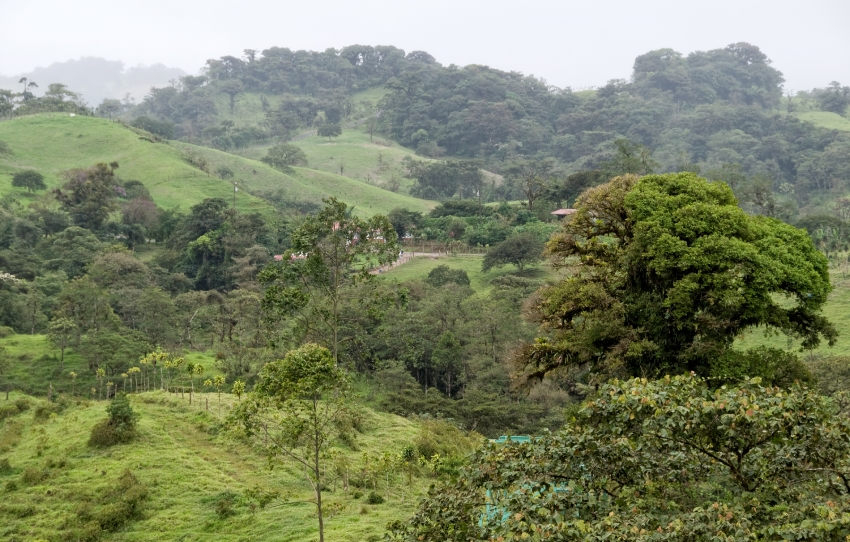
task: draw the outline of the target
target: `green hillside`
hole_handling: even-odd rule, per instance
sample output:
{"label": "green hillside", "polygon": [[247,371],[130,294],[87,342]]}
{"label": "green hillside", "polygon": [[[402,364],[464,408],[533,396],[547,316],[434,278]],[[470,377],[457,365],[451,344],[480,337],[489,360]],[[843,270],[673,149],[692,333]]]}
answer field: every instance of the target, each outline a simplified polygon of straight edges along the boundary
{"label": "green hillside", "polygon": [[[126,180],[134,179],[143,182],[158,205],[167,208],[178,206],[185,210],[206,198],[217,197],[232,198],[232,185],[228,182],[208,175],[186,162],[180,149],[164,143],[153,143],[119,123],[92,117],[75,117],[54,113],[24,117],[0,123],[0,140],[7,142],[14,154],[0,157],[0,195],[13,191],[8,175],[25,168],[35,169],[42,173],[49,188],[57,187],[62,184],[61,172],[69,169],[88,167],[98,162],[119,162],[119,176]],[[246,196],[236,202],[240,210],[248,212],[271,212],[271,205],[257,198]]]}
{"label": "green hillside", "polygon": [[823,128],[834,130],[850,131],[850,119],[833,112],[817,111],[796,112],[792,115],[802,120]]}
{"label": "green hillside", "polygon": [[[388,212],[395,207],[404,207],[416,211],[426,212],[436,206],[436,203],[389,191],[358,180],[313,168],[313,161],[309,162],[310,168],[294,168],[296,173],[292,175],[285,174],[259,161],[204,147],[200,147],[178,142],[171,142],[173,146],[201,156],[209,163],[212,171],[224,165],[231,169],[237,182],[252,194],[278,198],[293,202],[297,201],[320,204],[323,197],[334,196],[355,207],[355,214],[369,215]],[[258,156],[265,156],[265,150]]]}
{"label": "green hillside", "polygon": [[[209,197],[233,198],[232,183],[205,172],[187,162],[186,155],[203,157],[208,163],[207,171],[214,172],[221,166],[230,167],[243,190],[237,194],[236,205],[243,212],[273,213],[272,206],[257,195],[274,195],[276,199],[292,203],[303,202],[319,204],[323,197],[335,196],[355,207],[358,214],[368,215],[387,212],[394,207],[404,207],[427,212],[435,203],[397,194],[345,177],[306,168],[298,168],[295,175],[286,175],[260,162],[203,147],[178,142],[152,143],[143,136],[119,123],[92,117],[71,117],[53,113],[25,117],[0,123],[0,140],[8,143],[14,154],[0,157],[0,175],[8,179],[11,174],[24,168],[33,168],[45,175],[48,187],[53,188],[62,184],[61,172],[69,169],[87,167],[95,163],[117,161],[120,166],[118,174],[124,180],[136,179],[143,182],[158,205],[165,208],[179,206],[183,210]],[[8,180],[0,183],[0,195],[14,190]]]}
{"label": "green hillside", "polygon": [[[161,391],[131,396],[132,406],[139,415],[138,436],[134,442],[100,450],[86,445],[93,424],[106,417],[106,402],[86,401],[53,403],[13,393],[9,402],[1,401],[0,406],[13,414],[0,423],[0,539],[11,542],[45,540],[182,541],[303,541],[317,538],[315,506],[306,502],[312,491],[298,468],[289,464],[270,469],[267,461],[240,441],[231,438],[221,423],[235,398],[225,394],[220,415],[216,394],[207,394],[190,407],[188,402]],[[345,465],[352,484],[344,491],[339,476],[333,475],[324,496],[326,510],[332,511],[324,522],[328,540],[357,542],[381,539],[386,523],[409,516],[429,480],[426,468],[409,478],[399,472],[383,473],[376,468],[384,454],[395,455],[432,429],[417,422],[363,408],[359,412],[358,432],[351,444],[336,447],[336,464]],[[140,501],[137,517],[124,517],[112,502],[126,498],[121,489],[121,476],[129,469],[145,496]],[[82,525],[87,519],[117,526],[86,537]],[[279,494],[266,506],[259,506],[249,491]],[[366,496],[374,490],[387,500],[381,504],[366,504]],[[14,406],[18,401],[27,409],[20,413]]]}

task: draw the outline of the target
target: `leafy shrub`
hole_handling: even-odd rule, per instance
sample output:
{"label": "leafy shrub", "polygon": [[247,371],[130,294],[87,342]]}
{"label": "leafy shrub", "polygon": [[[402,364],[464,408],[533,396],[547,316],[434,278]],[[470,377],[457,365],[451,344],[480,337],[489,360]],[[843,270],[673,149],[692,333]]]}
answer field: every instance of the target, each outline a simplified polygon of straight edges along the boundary
{"label": "leafy shrub", "polygon": [[16,415],[20,413],[20,412],[15,405],[5,405],[0,408],[0,421],[5,419]]}
{"label": "leafy shrub", "polygon": [[173,123],[166,121],[161,121],[145,116],[139,116],[131,122],[131,126],[141,129],[165,139],[173,139],[174,135],[174,127]]}
{"label": "leafy shrub", "polygon": [[354,491],[352,494],[352,498],[356,500],[359,500],[363,495],[364,494],[360,491]]}
{"label": "leafy shrub", "polygon": [[439,287],[449,283],[454,283],[463,286],[470,286],[470,280],[466,271],[462,269],[454,269],[450,268],[446,265],[440,265],[430,271],[425,281],[434,286]]}
{"label": "leafy shrub", "polygon": [[7,492],[11,492],[15,491],[19,488],[18,487],[17,483],[13,480],[9,480],[5,485],[5,491]]}
{"label": "leafy shrub", "polygon": [[5,338],[11,336],[15,334],[13,328],[6,326],[0,326],[0,338]]}
{"label": "leafy shrub", "polygon": [[221,519],[225,519],[236,514],[234,507],[238,496],[233,491],[225,491],[218,495],[214,502],[215,511],[217,516]]}
{"label": "leafy shrub", "polygon": [[0,475],[5,475],[12,474],[13,470],[8,458],[2,458],[0,461]]}
{"label": "leafy shrub", "polygon": [[467,217],[472,216],[489,215],[493,213],[493,209],[489,207],[482,207],[477,200],[448,200],[435,207],[430,213],[431,218],[437,218],[445,216]]}
{"label": "leafy shrub", "polygon": [[373,491],[374,492],[370,492],[366,499],[366,503],[372,505],[376,505],[384,503],[385,499],[380,495]]}
{"label": "leafy shrub", "polygon": [[97,423],[93,428],[88,442],[89,446],[105,447],[128,442],[135,437],[135,427],[138,416],[133,410],[125,393],[120,393],[112,399],[107,407],[108,418]]}
{"label": "leafy shrub", "polygon": [[35,421],[45,421],[50,418],[50,414],[59,414],[65,410],[69,404],[68,400],[63,396],[58,396],[60,397],[53,402],[43,403],[38,404],[34,410],[33,415]]}
{"label": "leafy shrub", "polygon": [[22,483],[32,486],[40,483],[49,478],[50,472],[48,468],[28,467],[24,471],[21,477]]}
{"label": "leafy shrub", "polygon": [[30,409],[31,405],[30,401],[25,398],[19,398],[14,403],[19,412],[24,412]]}

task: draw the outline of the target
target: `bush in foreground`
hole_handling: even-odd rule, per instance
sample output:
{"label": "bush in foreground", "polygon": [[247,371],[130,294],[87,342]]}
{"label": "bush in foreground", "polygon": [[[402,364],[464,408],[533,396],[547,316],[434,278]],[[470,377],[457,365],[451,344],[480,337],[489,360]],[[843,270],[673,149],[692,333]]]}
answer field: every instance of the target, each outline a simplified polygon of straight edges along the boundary
{"label": "bush in foreground", "polygon": [[393,524],[390,539],[398,541],[433,540],[447,541],[537,539],[544,540],[784,540],[844,540],[850,533],[850,422],[838,413],[838,403],[798,384],[790,389],[762,386],[759,379],[744,379],[738,387],[711,388],[705,381],[691,375],[657,380],[636,379],[606,383],[563,430],[522,444],[492,445],[477,454],[455,484],[433,488],[411,521]]}
{"label": "bush in foreground", "polygon": [[107,407],[108,418],[97,423],[93,428],[88,442],[89,446],[106,447],[131,441],[136,435],[136,423],[138,416],[132,409],[126,394],[120,393],[112,399]]}

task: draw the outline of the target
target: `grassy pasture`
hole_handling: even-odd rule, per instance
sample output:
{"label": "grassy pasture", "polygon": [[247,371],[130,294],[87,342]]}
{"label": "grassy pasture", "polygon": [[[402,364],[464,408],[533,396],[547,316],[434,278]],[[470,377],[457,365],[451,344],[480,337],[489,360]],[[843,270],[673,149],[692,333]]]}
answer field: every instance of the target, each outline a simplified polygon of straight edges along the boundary
{"label": "grassy pasture", "polygon": [[[90,501],[97,512],[98,502],[127,468],[147,487],[147,497],[142,501],[140,517],[111,533],[104,533],[99,540],[126,541],[304,541],[317,539],[315,507],[307,502],[312,492],[300,469],[289,463],[270,470],[268,462],[247,445],[224,436],[222,422],[236,399],[224,393],[221,415],[216,394],[209,394],[210,411],[188,406],[188,402],[162,392],[131,395],[132,406],[140,416],[136,441],[106,449],[92,449],[86,443],[93,424],[106,417],[104,401],[72,402],[64,411],[37,421],[33,412],[44,401],[13,393],[9,405],[19,398],[30,401],[31,409],[0,422],[0,460],[7,459],[12,471],[0,472],[0,539],[11,541],[68,540],[68,532],[85,501]],[[410,484],[402,475],[394,475],[388,490],[383,476],[377,483],[377,491],[387,502],[375,505],[365,504],[365,495],[374,488],[359,488],[364,495],[356,499],[353,488],[345,492],[338,483],[332,483],[325,494],[326,508],[335,512],[325,519],[327,540],[359,542],[379,539],[387,522],[409,516],[429,479],[414,477]],[[385,452],[398,454],[405,445],[414,443],[422,427],[416,422],[362,408],[362,426],[352,445],[335,448],[350,462],[353,478],[366,453],[373,460]],[[246,490],[278,491],[282,498],[254,511],[239,501]],[[217,513],[217,503],[229,493],[236,496],[231,515]],[[43,480],[27,481],[26,472],[45,472]]]}
{"label": "grassy pasture", "polygon": [[[416,211],[426,212],[435,207],[436,203],[388,191],[358,180],[314,168],[311,161],[310,168],[294,168],[295,173],[291,175],[285,174],[261,162],[209,148],[194,146],[174,141],[174,146],[204,157],[213,171],[222,166],[230,168],[234,173],[234,178],[245,191],[252,194],[267,194],[280,192],[284,200],[316,203],[321,205],[321,198],[335,196],[355,208],[355,213],[362,216],[369,216],[380,213],[384,214],[396,207],[404,207]],[[260,156],[266,155],[264,149]]]}
{"label": "grassy pasture", "polygon": [[[472,289],[477,292],[488,292],[491,288],[490,282],[493,278],[518,274],[514,266],[508,265],[501,268],[495,268],[486,273],[481,270],[483,256],[453,256],[436,258],[425,256],[416,256],[406,263],[382,273],[381,277],[403,281],[414,279],[423,279],[427,277],[429,272],[440,265],[445,265],[453,269],[461,269],[467,272]],[[547,280],[554,277],[554,273],[548,265],[541,263],[526,268],[523,274],[518,276],[539,280]]]}
{"label": "grassy pasture", "polygon": [[[236,196],[236,207],[243,212],[259,212],[267,216],[275,214],[272,206],[266,201],[251,194],[279,192],[281,199],[290,202],[307,202],[320,204],[323,197],[335,196],[356,207],[358,214],[368,215],[387,212],[397,206],[426,212],[437,204],[386,191],[366,183],[326,172],[297,167],[295,175],[286,175],[260,162],[207,148],[179,142],[151,143],[121,124],[93,117],[69,117],[54,113],[30,116],[0,123],[0,139],[8,143],[14,154],[0,157],[0,196],[12,192],[25,195],[25,190],[11,187],[11,174],[29,167],[42,173],[49,188],[61,186],[61,172],[69,169],[87,167],[99,162],[117,161],[119,165],[118,176],[125,180],[135,179],[144,183],[156,203],[165,208],[178,207],[185,210],[206,198],[220,197],[230,201],[234,198],[232,181],[218,178],[214,173],[221,165],[232,169],[241,189]],[[205,158],[213,174],[205,173],[185,161],[186,153]]]}
{"label": "grassy pasture", "polygon": [[833,112],[816,111],[795,112],[793,115],[801,120],[809,122],[823,128],[834,130],[850,131],[850,119]]}
{"label": "grassy pasture", "polygon": [[[35,169],[44,175],[49,189],[62,185],[61,172],[70,169],[88,167],[98,162],[119,162],[118,176],[125,180],[138,180],[144,183],[156,203],[165,208],[179,207],[184,210],[206,198],[216,197],[231,198],[233,190],[231,183],[206,174],[185,161],[180,148],[164,143],[151,143],[121,124],[98,118],[47,113],[0,122],[0,139],[8,143],[14,154],[0,157],[0,196],[13,191],[24,193],[24,190],[11,187],[11,175],[22,169]],[[238,208],[245,212],[272,213],[271,205],[260,199],[246,195],[237,202]]]}
{"label": "grassy pasture", "polygon": [[[45,336],[41,334],[29,335],[19,334],[0,338],[0,347],[5,348],[12,361],[11,372],[0,380],[0,390],[4,390],[7,384],[13,389],[36,395],[46,396],[50,384],[57,393],[70,393],[73,388],[79,396],[91,396],[90,389],[100,385],[85,360],[72,348],[66,349],[63,367],[60,363],[60,351],[52,347]],[[187,362],[201,363],[206,370],[203,375],[195,377],[195,383],[219,374],[213,353],[191,351],[183,354]],[[107,380],[122,389],[124,382],[120,375],[108,375]],[[181,375],[182,381],[175,378],[174,385],[183,382],[188,386],[189,382],[187,377]],[[72,382],[69,372],[77,373],[76,381]],[[139,366],[137,359],[129,364]],[[130,386],[129,379],[126,386]]]}

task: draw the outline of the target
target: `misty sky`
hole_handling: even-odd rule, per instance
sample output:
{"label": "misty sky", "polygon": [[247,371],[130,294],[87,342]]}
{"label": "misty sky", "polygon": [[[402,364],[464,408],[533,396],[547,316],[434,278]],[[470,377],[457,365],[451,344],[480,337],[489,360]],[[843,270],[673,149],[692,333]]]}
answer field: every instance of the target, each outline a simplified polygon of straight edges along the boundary
{"label": "misty sky", "polygon": [[602,85],[611,78],[629,78],[635,56],[656,48],[671,47],[683,53],[722,47],[741,40],[758,45],[785,75],[787,88],[794,91],[826,86],[832,79],[850,85],[850,0],[714,0],[710,1],[626,0],[512,0],[296,0],[146,0],[139,2],[107,0],[40,0],[36,2],[1,0],[3,20],[0,36],[0,74],[11,75],[82,56],[98,56],[123,61],[128,65],[161,63],[196,73],[206,59],[274,46],[318,50],[352,44],[394,45],[407,51],[426,50],[444,65],[477,63],[543,77],[556,86],[579,88]]}

